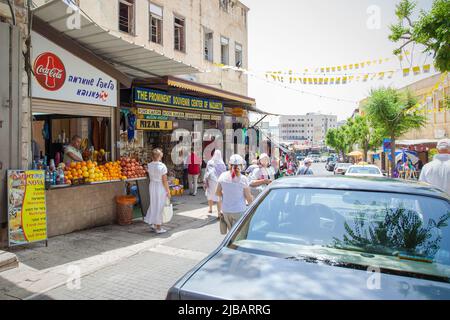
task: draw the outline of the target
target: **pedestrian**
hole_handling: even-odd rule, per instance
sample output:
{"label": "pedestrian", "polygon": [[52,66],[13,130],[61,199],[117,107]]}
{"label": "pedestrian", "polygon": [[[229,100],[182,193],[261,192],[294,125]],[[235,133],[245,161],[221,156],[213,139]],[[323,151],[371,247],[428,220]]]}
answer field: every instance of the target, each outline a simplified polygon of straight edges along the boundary
{"label": "pedestrian", "polygon": [[148,171],[150,182],[149,187],[150,201],[150,205],[144,220],[147,224],[150,224],[152,230],[159,234],[165,233],[167,231],[161,227],[163,219],[163,212],[167,199],[171,198],[167,177],[167,168],[165,164],[161,162],[163,155],[162,149],[156,148],[152,150],[152,162],[148,166]]}
{"label": "pedestrian", "polygon": [[258,163],[259,166],[252,173],[249,177],[250,179],[250,184],[252,195],[255,197],[265,189],[265,187],[275,180],[275,173],[270,166],[270,157],[264,153],[260,155]]}
{"label": "pedestrian", "polygon": [[197,192],[199,175],[200,175],[201,171],[201,167],[202,159],[194,152],[194,148],[191,148],[191,152],[188,157],[187,163],[188,171],[188,181],[190,193],[190,195],[195,196],[196,196]]}
{"label": "pedestrian", "polygon": [[258,163],[258,159],[254,159],[251,161],[251,165],[245,170],[245,172],[248,176],[252,174],[253,171],[259,167]]}
{"label": "pedestrian", "polygon": [[443,190],[450,195],[450,139],[446,138],[448,139],[443,139],[438,142],[437,145],[438,154],[434,156],[433,161],[423,166],[419,179],[419,181],[423,181],[428,183]]}
{"label": "pedestrian", "polygon": [[310,168],[313,162],[314,161],[310,158],[305,158],[304,160],[304,164],[297,170],[296,175],[312,175],[314,174],[311,168]]}
{"label": "pedestrian", "polygon": [[221,205],[220,198],[216,195],[217,183],[219,178],[222,173],[226,171],[226,166],[222,158],[222,154],[220,150],[216,149],[212,158],[208,161],[204,178],[206,188],[205,193],[208,200],[209,209],[208,213],[212,213],[212,207],[215,201],[217,204],[218,214],[221,210]]}
{"label": "pedestrian", "polygon": [[248,179],[245,175],[241,174],[245,161],[240,155],[235,154],[231,156],[229,161],[230,169],[220,175],[218,181],[216,195],[222,199],[222,209],[219,214],[219,218],[223,218],[227,227],[227,231],[229,231],[245,211],[247,204],[250,204],[253,200],[250,190]]}

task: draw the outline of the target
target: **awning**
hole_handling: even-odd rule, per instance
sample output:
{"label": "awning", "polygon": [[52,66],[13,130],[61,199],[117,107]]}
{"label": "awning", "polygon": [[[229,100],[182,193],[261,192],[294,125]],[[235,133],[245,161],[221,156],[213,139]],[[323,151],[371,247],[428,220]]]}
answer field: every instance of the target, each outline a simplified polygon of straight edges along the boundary
{"label": "awning", "polygon": [[[108,30],[100,26],[83,13],[71,0],[53,0],[33,10],[33,15],[48,25],[56,31],[71,39],[100,57],[111,64],[120,71],[135,78],[146,78],[154,76],[175,75],[198,73],[200,70],[192,66],[159,53],[147,46],[139,45],[125,40],[118,36],[114,35]],[[78,29],[69,29],[67,21],[74,11],[79,11],[81,18],[81,27]]]}
{"label": "awning", "polygon": [[167,76],[163,77],[135,80],[132,85],[148,87],[165,91],[173,90],[175,87],[180,94],[193,95],[206,98],[211,98],[211,97],[219,99],[224,102],[225,106],[255,106],[255,99],[216,88],[195,82],[171,76]]}
{"label": "awning", "polygon": [[440,140],[434,139],[417,139],[413,140],[398,140],[396,141],[396,145],[403,145],[407,146],[412,145],[433,144],[438,144],[436,143]]}

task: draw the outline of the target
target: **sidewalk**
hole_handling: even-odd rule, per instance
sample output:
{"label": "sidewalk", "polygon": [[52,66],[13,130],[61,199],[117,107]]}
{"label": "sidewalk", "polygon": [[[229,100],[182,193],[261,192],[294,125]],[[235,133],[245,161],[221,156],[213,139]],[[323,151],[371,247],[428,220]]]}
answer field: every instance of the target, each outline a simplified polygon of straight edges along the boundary
{"label": "sidewalk", "polygon": [[174,208],[174,217],[172,221],[164,226],[168,230],[166,234],[158,235],[149,231],[149,226],[137,218],[132,225],[127,226],[111,225],[78,232],[49,239],[48,248],[41,243],[23,247],[11,248],[10,252],[16,254],[19,261],[19,267],[11,270],[0,272],[0,299],[27,299],[67,283],[70,276],[76,276],[78,272],[83,277],[104,268],[114,265],[118,262],[136,255],[152,248],[159,247],[184,235],[191,230],[204,226],[216,220],[216,216],[208,215],[206,200],[203,192],[200,188],[197,197],[187,196],[173,198]]}

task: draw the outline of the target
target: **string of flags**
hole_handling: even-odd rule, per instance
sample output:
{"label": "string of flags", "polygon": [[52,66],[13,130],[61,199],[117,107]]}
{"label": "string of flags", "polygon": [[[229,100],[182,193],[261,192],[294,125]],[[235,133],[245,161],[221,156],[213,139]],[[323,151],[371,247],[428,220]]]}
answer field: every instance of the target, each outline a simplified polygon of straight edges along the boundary
{"label": "string of flags", "polygon": [[[434,97],[436,93],[443,90],[444,86],[448,86],[448,71],[441,74],[439,79],[429,92],[423,95],[416,105],[409,110],[409,112],[414,112],[418,114],[436,113],[444,111],[447,107],[444,101],[442,101],[442,104],[434,105]],[[433,104],[433,108],[428,109],[428,100]],[[445,98],[445,93],[442,97]],[[437,101],[443,100],[442,98]]]}

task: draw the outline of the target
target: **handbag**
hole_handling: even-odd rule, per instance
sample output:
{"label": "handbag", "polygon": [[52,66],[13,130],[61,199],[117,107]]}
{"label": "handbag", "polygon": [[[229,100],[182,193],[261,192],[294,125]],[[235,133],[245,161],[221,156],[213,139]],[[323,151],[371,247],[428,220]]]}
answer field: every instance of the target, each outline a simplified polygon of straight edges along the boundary
{"label": "handbag", "polygon": [[171,221],[173,217],[173,205],[171,204],[169,198],[168,200],[167,198],[166,203],[163,209],[163,223],[167,223]]}
{"label": "handbag", "polygon": [[219,221],[220,232],[222,235],[226,235],[227,233],[227,225],[224,218],[223,213],[221,216],[220,214]]}

